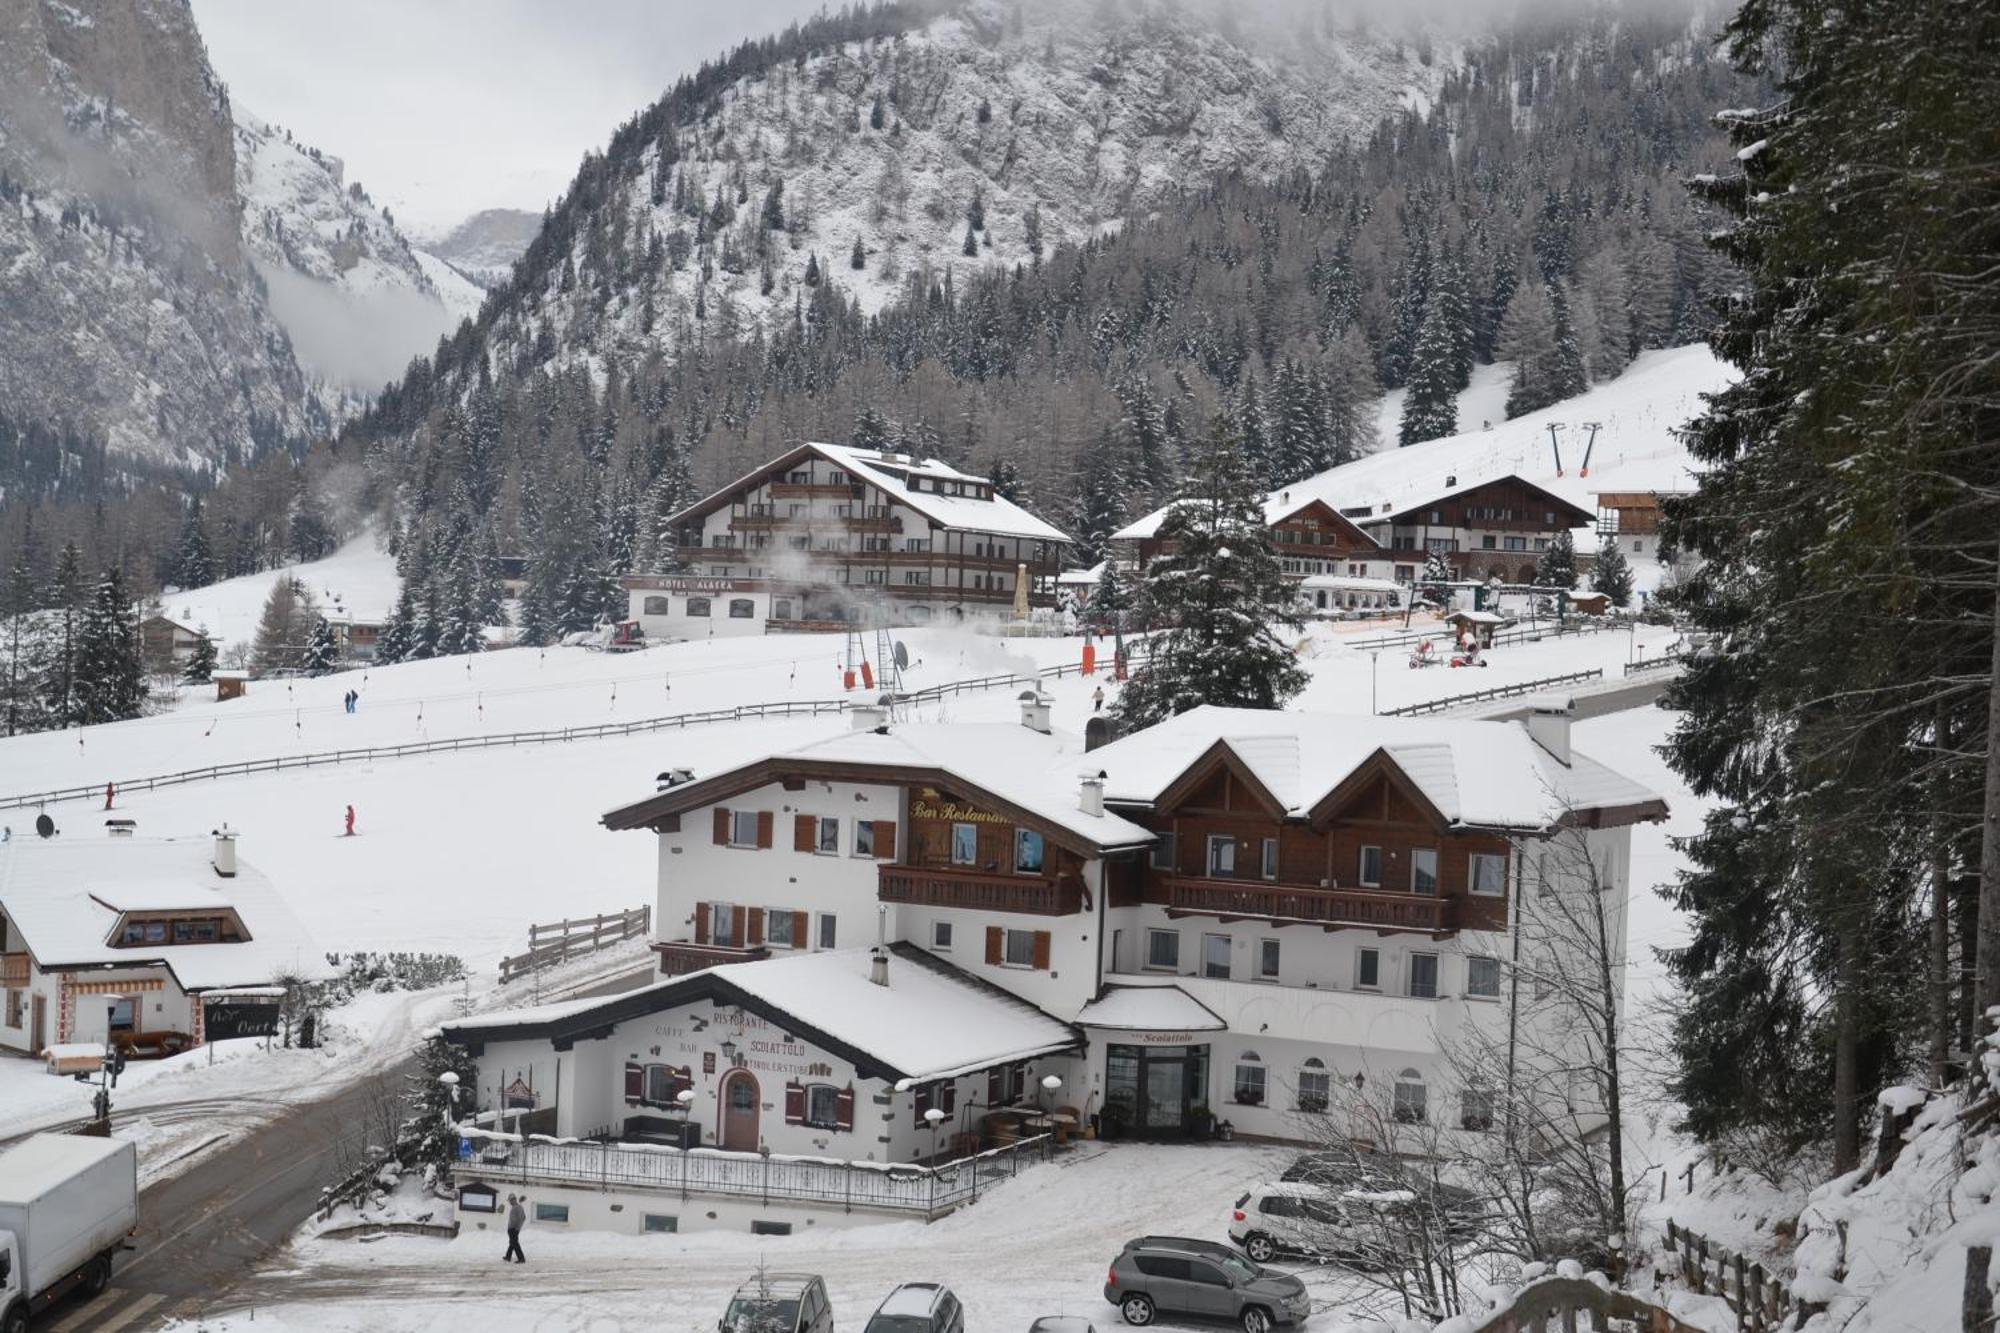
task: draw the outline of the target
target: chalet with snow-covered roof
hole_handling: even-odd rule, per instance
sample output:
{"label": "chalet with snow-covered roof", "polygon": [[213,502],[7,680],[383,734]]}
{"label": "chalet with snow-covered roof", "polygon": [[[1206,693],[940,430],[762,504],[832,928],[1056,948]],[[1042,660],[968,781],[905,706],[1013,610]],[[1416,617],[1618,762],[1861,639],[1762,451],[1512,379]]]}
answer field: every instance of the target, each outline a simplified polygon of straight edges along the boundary
{"label": "chalet with snow-covered roof", "polygon": [[1067,535],[996,492],[991,481],[912,454],[807,442],[730,483],[669,520],[680,536],[676,554],[684,573],[637,572],[624,580],[632,616],[651,637],[686,638],[847,625],[878,609],[903,622],[1014,612],[1020,606],[1052,605]]}
{"label": "chalet with snow-covered roof", "polygon": [[[1381,543],[1319,496],[1286,489],[1272,492],[1264,501],[1265,516],[1284,574],[1301,581],[1314,576],[1361,578],[1387,576],[1386,552]],[[1172,539],[1160,537],[1160,528],[1173,506],[1168,504],[1112,534],[1113,550],[1124,565],[1140,571],[1156,557],[1172,551]]]}
{"label": "chalet with snow-covered roof", "polygon": [[52,1045],[112,1041],[143,1054],[167,1054],[201,1045],[219,1028],[233,1035],[261,1032],[275,1002],[271,988],[284,977],[316,978],[327,972],[322,955],[264,875],[237,858],[235,834],[196,839],[144,839],[114,831],[110,837],[16,837],[0,848],[0,984],[6,996],[0,1019],[0,1047],[35,1055]]}
{"label": "chalet with snow-covered roof", "polygon": [[159,673],[176,671],[185,667],[206,635],[196,628],[185,625],[162,614],[154,613],[141,618],[139,629],[142,662],[148,671]]}

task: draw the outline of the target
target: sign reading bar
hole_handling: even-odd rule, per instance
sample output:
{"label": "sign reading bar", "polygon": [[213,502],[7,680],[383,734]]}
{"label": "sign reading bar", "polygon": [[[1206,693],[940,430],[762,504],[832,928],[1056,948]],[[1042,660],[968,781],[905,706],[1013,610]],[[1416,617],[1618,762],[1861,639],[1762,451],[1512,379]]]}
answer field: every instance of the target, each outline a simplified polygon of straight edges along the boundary
{"label": "sign reading bar", "polygon": [[209,1000],[204,1003],[203,1020],[206,1040],[213,1041],[250,1037],[269,1037],[276,1034],[280,1007],[275,999],[233,999],[229,1000]]}

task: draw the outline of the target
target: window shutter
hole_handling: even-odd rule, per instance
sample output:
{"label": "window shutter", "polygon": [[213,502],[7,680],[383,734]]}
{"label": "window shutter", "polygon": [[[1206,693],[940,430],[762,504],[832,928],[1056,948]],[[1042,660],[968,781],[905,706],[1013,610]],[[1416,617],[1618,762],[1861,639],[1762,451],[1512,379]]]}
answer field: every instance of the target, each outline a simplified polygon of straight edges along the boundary
{"label": "window shutter", "polygon": [[698,902],[695,906],[695,943],[705,945],[709,943],[710,935],[711,904],[705,902]]}
{"label": "window shutter", "polygon": [[877,859],[894,860],[896,856],[896,834],[897,826],[894,821],[878,820],[873,821],[874,855]]}
{"label": "window shutter", "polygon": [[986,931],[985,962],[989,965],[1000,965],[1003,961],[1003,931],[1001,927],[989,926]]}
{"label": "window shutter", "polygon": [[1038,970],[1049,971],[1051,960],[1051,933],[1047,931],[1035,931],[1033,935],[1033,967]]}
{"label": "window shutter", "polygon": [[942,1108],[948,1117],[954,1114],[956,1107],[956,1091],[955,1082],[947,1082],[943,1085],[942,1098]]}
{"label": "window shutter", "polygon": [[748,912],[746,943],[752,947],[764,944],[765,932],[765,909],[750,908]]}
{"label": "window shutter", "polygon": [[717,807],[713,812],[713,841],[715,845],[727,845],[730,838],[731,812],[725,808]]}
{"label": "window shutter", "polygon": [[919,1127],[925,1126],[924,1113],[930,1108],[932,1093],[931,1084],[921,1084],[915,1090],[913,1101],[913,1121]]}
{"label": "window shutter", "polygon": [[812,852],[816,850],[816,821],[813,816],[802,814],[794,815],[794,850],[800,852]]}
{"label": "window shutter", "polygon": [[736,947],[743,947],[747,940],[747,912],[744,907],[738,906],[731,909],[732,915],[732,923],[731,940]]}
{"label": "window shutter", "polygon": [[791,941],[794,948],[803,949],[810,947],[811,942],[808,936],[808,913],[801,911],[795,911],[790,914],[792,921]]}
{"label": "window shutter", "polygon": [[644,1069],[642,1065],[628,1061],[624,1066],[624,1099],[627,1104],[638,1104],[643,1098]]}
{"label": "window shutter", "polygon": [[996,1107],[1004,1104],[1004,1083],[1002,1070],[996,1067],[988,1070],[986,1098],[989,1107]]}
{"label": "window shutter", "polygon": [[757,846],[761,849],[770,849],[774,844],[774,816],[772,812],[764,811],[757,814]]}
{"label": "window shutter", "polygon": [[836,1129],[843,1131],[851,1131],[854,1123],[855,1092],[851,1084],[837,1092],[835,1107]]}
{"label": "window shutter", "polygon": [[806,1091],[804,1086],[795,1081],[788,1081],[785,1087],[785,1119],[787,1124],[794,1125],[801,1124],[805,1121]]}

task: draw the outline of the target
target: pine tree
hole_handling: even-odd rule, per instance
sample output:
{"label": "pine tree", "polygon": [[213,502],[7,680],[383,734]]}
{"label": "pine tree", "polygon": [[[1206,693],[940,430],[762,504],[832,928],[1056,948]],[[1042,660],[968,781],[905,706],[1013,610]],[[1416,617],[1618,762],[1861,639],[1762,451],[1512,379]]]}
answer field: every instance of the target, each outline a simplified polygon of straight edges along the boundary
{"label": "pine tree", "polygon": [[1126,518],[1126,484],[1120,468],[1115,443],[1107,437],[1085,456],[1070,519],[1070,530],[1079,538],[1076,549],[1078,558],[1093,564],[1106,558],[1112,533],[1122,527]]}
{"label": "pine tree", "polygon": [[[458,1125],[472,1119],[477,1112],[478,1063],[464,1048],[435,1035],[421,1040],[414,1053],[414,1067],[409,1074],[408,1103],[412,1110],[411,1126],[415,1132],[415,1163],[443,1170],[455,1160],[459,1142]],[[456,1077],[455,1089],[449,1088],[440,1077],[449,1072]]]}
{"label": "pine tree", "polygon": [[214,639],[208,634],[205,624],[199,627],[197,639],[182,673],[183,682],[191,684],[205,684],[211,681],[217,662],[217,651]]}
{"label": "pine tree", "polygon": [[977,229],[968,221],[961,249],[962,255],[969,257],[977,257],[980,252]]}
{"label": "pine tree", "polygon": [[850,254],[850,268],[855,271],[866,270],[866,252],[862,237],[857,233]]}
{"label": "pine tree", "polygon": [[58,625],[52,658],[45,676],[44,687],[49,716],[55,726],[66,727],[80,722],[77,686],[77,641],[84,608],[84,596],[81,552],[74,539],[66,542],[59,554],[49,590],[43,598],[44,604],[57,612]]}
{"label": "pine tree", "polygon": [[996,496],[1018,503],[1023,499],[1023,483],[1019,470],[1010,458],[1003,455],[995,458],[991,466],[989,478]]}
{"label": "pine tree", "polygon": [[330,622],[323,616],[317,616],[314,621],[301,662],[301,668],[307,675],[316,677],[330,674],[339,667],[339,650]]}
{"label": "pine tree", "polygon": [[312,487],[302,485],[292,509],[287,526],[287,551],[293,559],[303,562],[317,561],[331,554],[337,545],[337,537],[320,504]]}
{"label": "pine tree", "polygon": [[407,576],[400,581],[396,603],[380,637],[377,656],[384,665],[409,660],[414,642],[417,611],[415,586]]}
{"label": "pine tree", "polygon": [[1577,573],[1573,540],[1569,531],[1565,530],[1558,533],[1538,559],[1535,578],[1536,586],[1566,589],[1574,589],[1577,579]]}
{"label": "pine tree", "polygon": [[1499,330],[1498,351],[1501,358],[1515,362],[1506,408],[1509,418],[1518,417],[1550,405],[1565,396],[1562,390],[1563,372],[1560,362],[1556,318],[1548,287],[1537,281],[1520,282],[1509,302]]}
{"label": "pine tree", "polygon": [[1457,432],[1457,377],[1453,361],[1456,332],[1451,323],[1445,300],[1436,300],[1427,314],[1413,355],[1399,429],[1399,443],[1405,446],[1451,435]]}
{"label": "pine tree", "polygon": [[1434,549],[1427,552],[1422,580],[1425,584],[1440,585],[1450,583],[1454,579],[1447,556],[1442,551]]}
{"label": "pine tree", "polygon": [[785,224],[782,198],[783,186],[782,178],[772,179],[764,197],[760,217],[763,229],[767,231],[782,231]]}
{"label": "pine tree", "polygon": [[1593,590],[1607,596],[1613,606],[1623,608],[1629,605],[1634,588],[1633,573],[1615,538],[1605,536],[1602,540],[1592,573],[1591,584]]}
{"label": "pine tree", "polygon": [[1134,610],[1134,600],[1125,575],[1114,553],[1105,557],[1097,582],[1094,587],[1087,608],[1091,619],[1101,624],[1122,627],[1124,620]]}
{"label": "pine tree", "polygon": [[146,697],[135,605],[125,589],[122,571],[116,565],[106,569],[77,631],[75,666],[75,721],[83,726],[137,718],[142,712]]}
{"label": "pine tree", "polygon": [[1561,284],[1550,287],[1550,300],[1555,330],[1555,353],[1551,371],[1553,379],[1551,391],[1557,401],[1581,394],[1588,388],[1588,376],[1566,293]]}
{"label": "pine tree", "polygon": [[1115,707],[1123,724],[1135,730],[1204,704],[1275,709],[1301,690],[1310,678],[1276,630],[1303,624],[1297,589],[1283,574],[1265,519],[1263,499],[1227,419],[1217,415],[1191,463],[1189,492],[1169,508],[1156,535],[1171,551],[1155,558],[1145,571],[1139,597],[1145,623],[1157,628]]}
{"label": "pine tree", "polygon": [[869,125],[871,129],[879,131],[884,128],[885,118],[885,110],[883,96],[878,92],[873,98],[869,118]]}
{"label": "pine tree", "polygon": [[1044,248],[1043,226],[1038,204],[1032,204],[1023,216],[1024,243],[1031,256],[1038,260],[1042,257]]}
{"label": "pine tree", "polygon": [[252,649],[252,666],[260,676],[298,669],[303,665],[318,613],[313,597],[307,588],[294,577],[284,576],[275,580],[263,606]]}
{"label": "pine tree", "polygon": [[183,590],[207,587],[215,581],[214,565],[203,521],[201,499],[197,496],[191,501],[184,517],[172,569],[172,582]]}

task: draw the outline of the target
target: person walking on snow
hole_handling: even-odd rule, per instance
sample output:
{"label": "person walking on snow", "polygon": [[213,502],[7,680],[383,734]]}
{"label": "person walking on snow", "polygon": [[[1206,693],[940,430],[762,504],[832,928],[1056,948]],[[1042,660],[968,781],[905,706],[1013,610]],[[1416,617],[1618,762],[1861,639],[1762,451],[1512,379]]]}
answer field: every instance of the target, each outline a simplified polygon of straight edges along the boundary
{"label": "person walking on snow", "polygon": [[503,1260],[525,1264],[525,1256],[520,1244],[519,1236],[526,1219],[525,1211],[518,1196],[510,1194],[507,1221],[508,1248]]}
{"label": "person walking on snow", "polygon": [[345,808],[345,836],[352,837],[356,832],[355,828],[356,816],[355,808],[349,803]]}
{"label": "person walking on snow", "polygon": [[1092,696],[1093,704],[1093,712],[1097,712],[1101,711],[1104,701],[1105,696],[1102,687],[1098,686],[1094,691]]}

